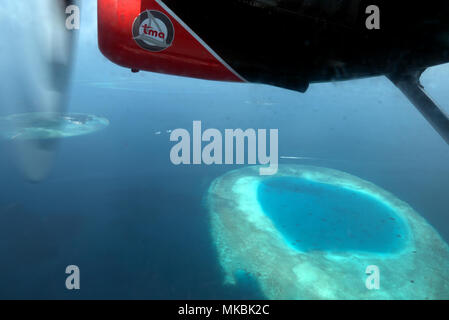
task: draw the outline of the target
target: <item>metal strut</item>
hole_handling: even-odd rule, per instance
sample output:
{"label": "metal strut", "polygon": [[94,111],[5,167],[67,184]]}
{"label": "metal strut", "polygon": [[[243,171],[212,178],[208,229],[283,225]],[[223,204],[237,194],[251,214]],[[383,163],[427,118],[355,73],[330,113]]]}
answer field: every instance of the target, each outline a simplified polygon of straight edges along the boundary
{"label": "metal strut", "polygon": [[424,70],[421,71],[417,72],[402,74],[395,74],[387,76],[404,94],[413,104],[433,127],[449,145],[449,115],[440,108],[425,91],[419,80],[421,75]]}

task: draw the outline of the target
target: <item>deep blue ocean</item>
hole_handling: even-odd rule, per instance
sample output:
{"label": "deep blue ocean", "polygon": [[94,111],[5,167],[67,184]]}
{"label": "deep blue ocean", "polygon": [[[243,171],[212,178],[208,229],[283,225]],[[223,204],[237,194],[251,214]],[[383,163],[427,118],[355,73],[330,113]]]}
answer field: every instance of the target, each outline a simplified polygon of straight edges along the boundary
{"label": "deep blue ocean", "polygon": [[[209,216],[204,199],[211,181],[239,165],[207,166],[175,166],[170,161],[169,129],[184,128],[191,131],[193,120],[201,120],[204,128],[279,129],[279,156],[308,158],[303,160],[281,159],[280,163],[316,165],[341,170],[375,183],[408,203],[434,226],[445,240],[449,242],[449,148],[401,93],[384,77],[337,83],[313,84],[305,94],[264,85],[219,83],[148,73],[134,74],[104,59],[96,46],[95,28],[81,28],[79,45],[68,106],[68,111],[100,115],[110,120],[110,127],[90,135],[68,138],[60,141],[53,167],[48,178],[39,183],[28,183],[17,166],[12,141],[0,141],[0,298],[70,298],[97,299],[101,298],[174,299],[252,299],[263,298],[254,281],[243,277],[237,287],[225,286],[221,269],[210,233]],[[449,64],[427,70],[423,76],[423,83],[434,98],[449,112]],[[65,267],[71,264],[79,265],[81,272],[81,291],[68,291],[65,287]],[[83,22],[89,25],[94,18],[85,13]],[[6,114],[6,108],[0,108],[1,117]]]}

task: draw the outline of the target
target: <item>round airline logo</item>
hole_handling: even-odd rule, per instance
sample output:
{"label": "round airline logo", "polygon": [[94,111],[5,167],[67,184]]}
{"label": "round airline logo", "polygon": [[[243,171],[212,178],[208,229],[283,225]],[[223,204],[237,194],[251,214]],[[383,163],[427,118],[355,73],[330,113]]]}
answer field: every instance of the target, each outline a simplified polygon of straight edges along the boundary
{"label": "round airline logo", "polygon": [[159,52],[168,48],[172,45],[174,38],[174,27],[170,19],[162,12],[154,10],[146,10],[137,17],[134,22],[132,31],[134,39],[139,46],[146,50],[154,52]]}

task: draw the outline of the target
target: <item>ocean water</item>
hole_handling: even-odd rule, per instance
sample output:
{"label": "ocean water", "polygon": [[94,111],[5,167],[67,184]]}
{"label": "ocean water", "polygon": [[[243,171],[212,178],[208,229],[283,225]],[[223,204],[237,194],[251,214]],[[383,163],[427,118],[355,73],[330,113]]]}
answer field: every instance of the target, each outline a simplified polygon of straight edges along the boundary
{"label": "ocean water", "polygon": [[[12,141],[0,141],[0,298],[29,298],[94,299],[103,298],[174,299],[219,298],[250,299],[263,298],[254,281],[242,274],[236,287],[223,285],[223,275],[210,234],[209,216],[204,203],[204,196],[214,178],[240,166],[234,165],[212,166],[201,165],[175,166],[170,161],[169,129],[184,128],[191,131],[193,120],[201,120],[205,128],[229,129],[242,128],[279,128],[279,156],[307,158],[303,160],[281,159],[281,163],[300,163],[333,168],[353,174],[382,187],[408,203],[434,226],[445,240],[449,241],[448,205],[449,173],[449,148],[400,92],[383,77],[337,83],[315,84],[305,94],[263,85],[220,83],[147,73],[132,74],[129,70],[116,66],[102,57],[96,46],[95,11],[85,6],[79,44],[68,106],[69,112],[92,114],[107,118],[110,122],[109,127],[91,135],[67,138],[60,141],[50,175],[41,183],[29,183],[21,176]],[[445,110],[449,112],[449,64],[427,70],[423,76],[423,84]],[[65,288],[65,267],[72,264],[79,266],[81,273],[81,290],[69,291]],[[6,115],[12,106],[1,106],[0,116]]]}
{"label": "ocean water", "polygon": [[273,222],[277,229],[281,231],[287,242],[296,249],[303,252],[313,251],[340,252],[352,252],[387,253],[397,252],[404,247],[404,242],[408,236],[406,227],[392,208],[377,200],[373,196],[323,183],[314,182],[304,179],[288,177],[275,177],[264,181],[259,187],[258,194],[258,199],[264,211]]}

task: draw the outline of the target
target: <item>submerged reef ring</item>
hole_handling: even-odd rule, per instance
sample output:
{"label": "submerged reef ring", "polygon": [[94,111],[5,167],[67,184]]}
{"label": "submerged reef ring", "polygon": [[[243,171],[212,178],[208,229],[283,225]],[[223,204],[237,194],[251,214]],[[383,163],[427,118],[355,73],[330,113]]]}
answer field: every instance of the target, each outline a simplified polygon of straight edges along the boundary
{"label": "submerged reef ring", "polygon": [[[449,299],[449,248],[433,227],[407,204],[374,184],[349,174],[332,169],[308,166],[282,165],[275,176],[259,176],[259,166],[248,167],[228,172],[211,183],[207,196],[207,203],[210,213],[212,235],[227,284],[236,284],[241,273],[252,276],[267,299]],[[366,274],[368,266],[377,266],[380,274],[379,289],[368,289],[366,283],[370,276]]]}
{"label": "submerged reef ring", "polygon": [[109,120],[98,116],[78,113],[68,114],[37,112],[34,113],[29,113],[15,114],[0,118],[0,136],[5,139],[10,140],[38,140],[63,138],[89,134],[99,130],[103,129],[109,125]]}

